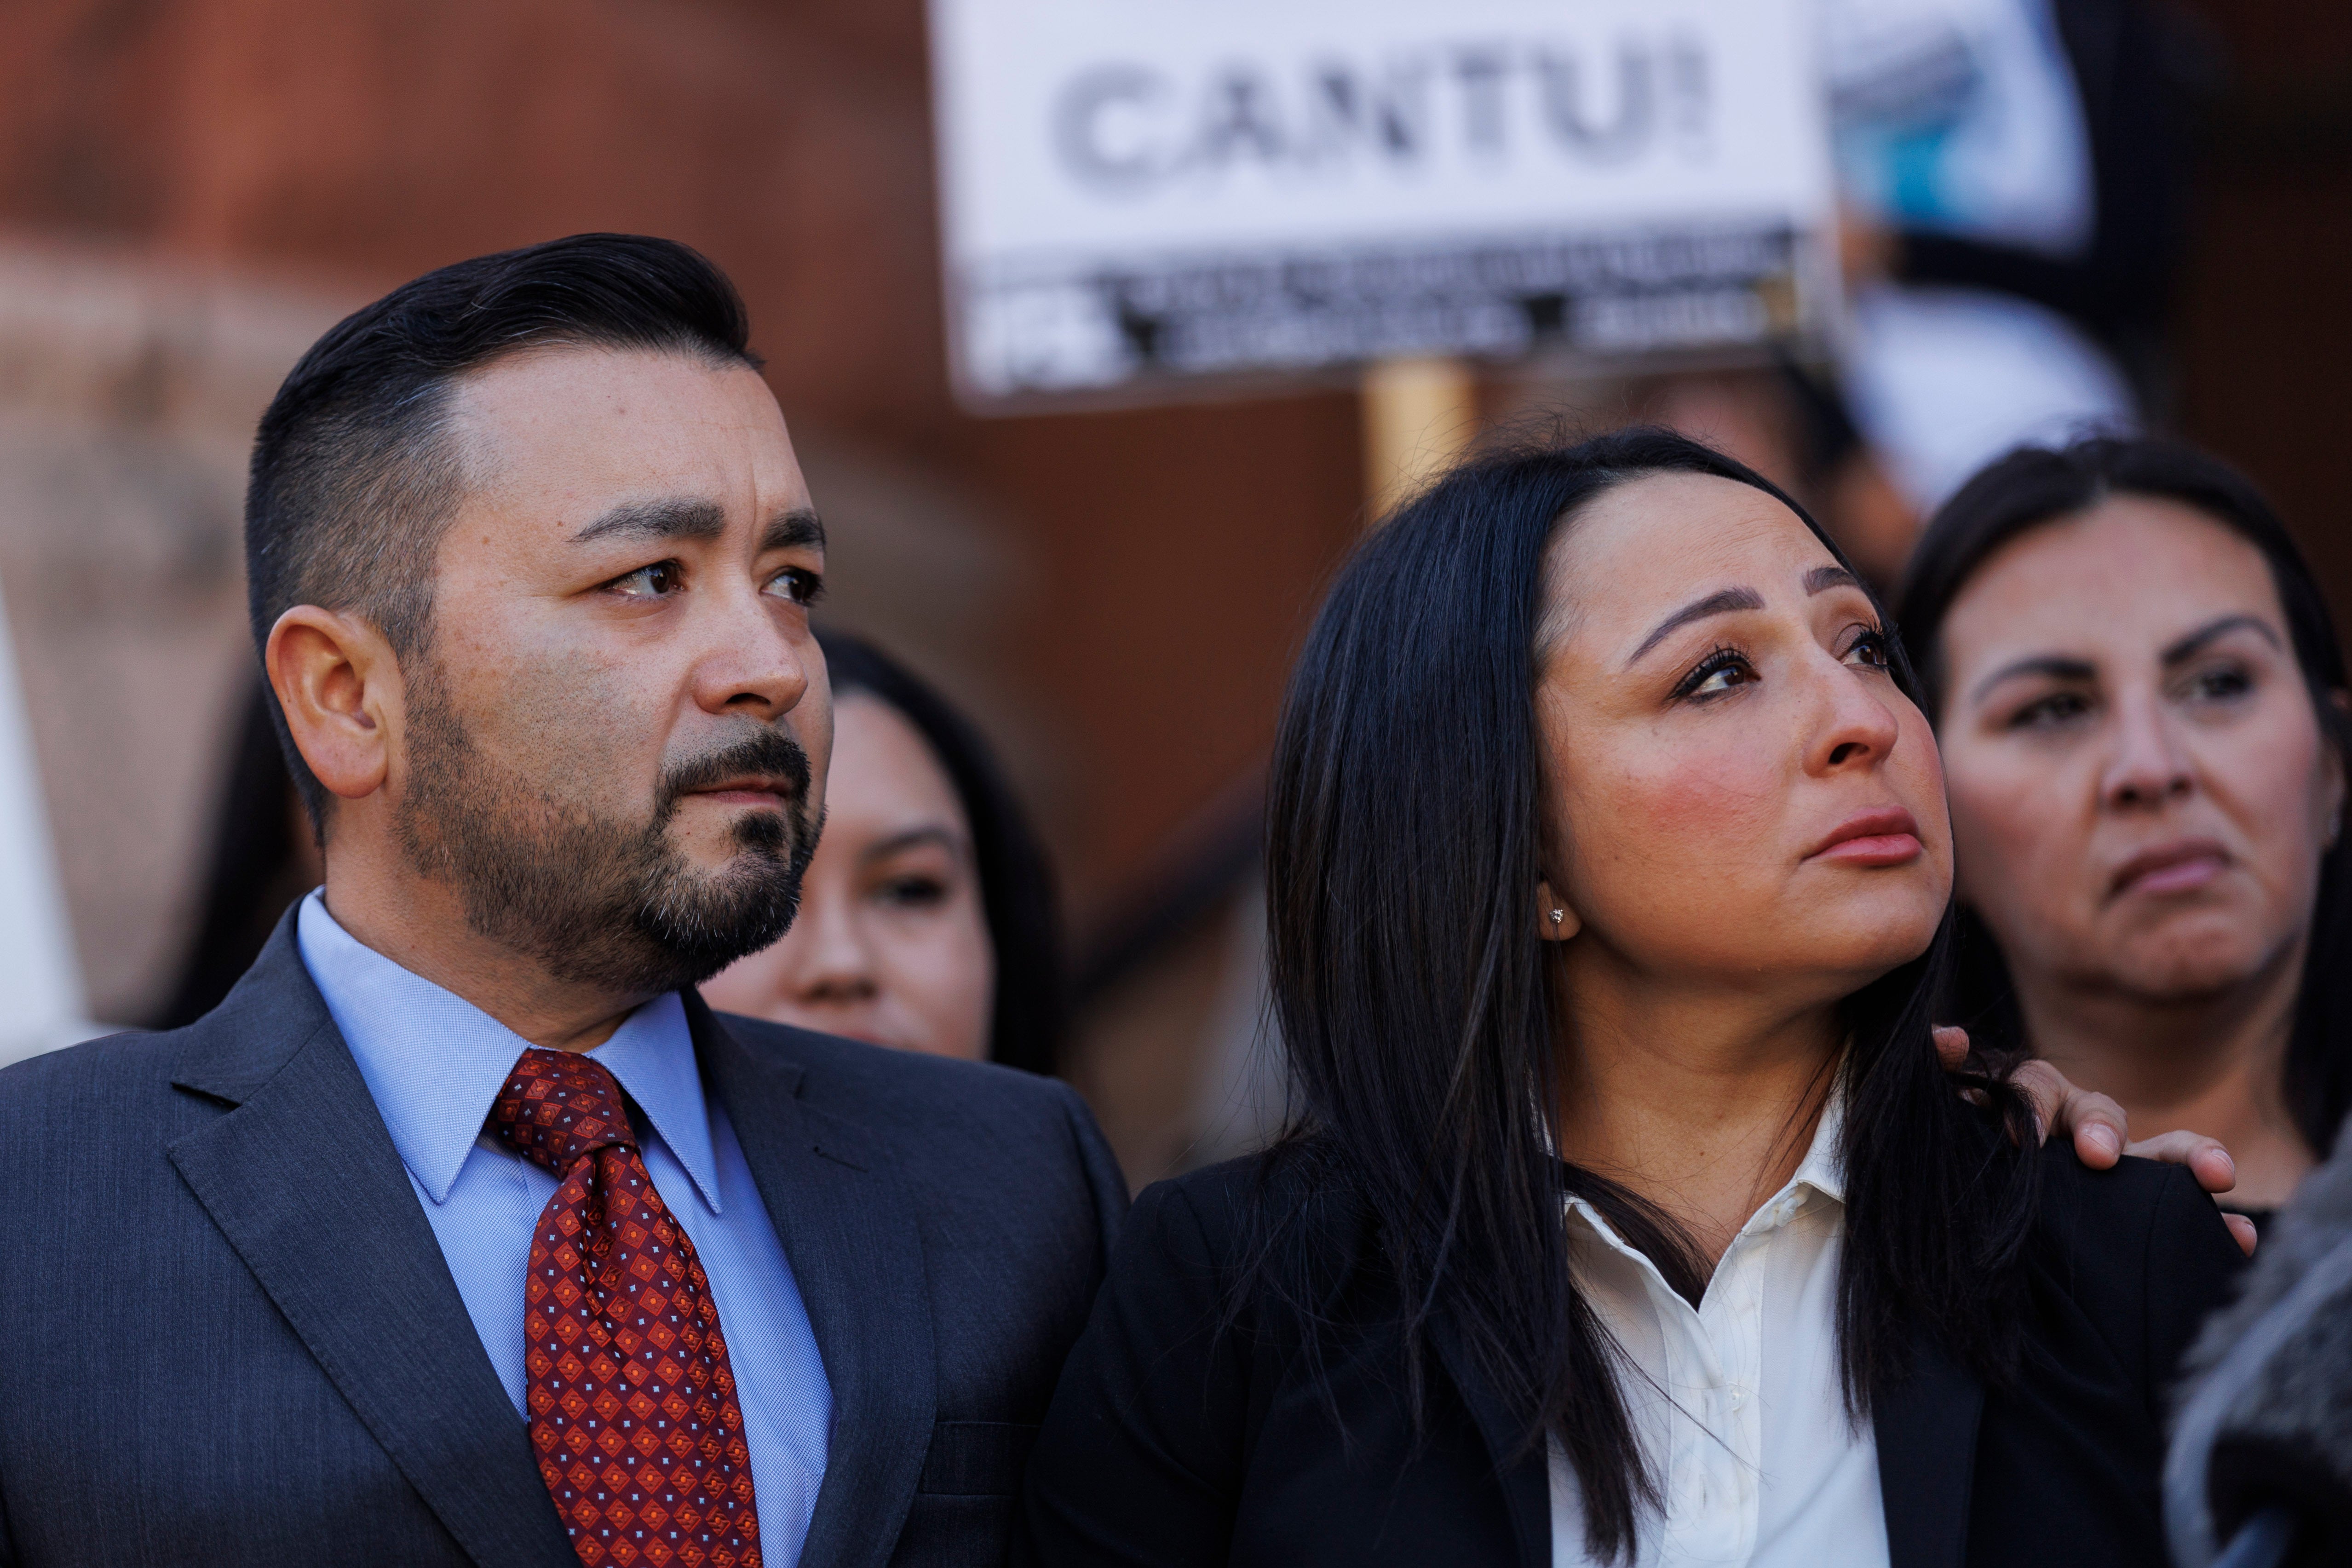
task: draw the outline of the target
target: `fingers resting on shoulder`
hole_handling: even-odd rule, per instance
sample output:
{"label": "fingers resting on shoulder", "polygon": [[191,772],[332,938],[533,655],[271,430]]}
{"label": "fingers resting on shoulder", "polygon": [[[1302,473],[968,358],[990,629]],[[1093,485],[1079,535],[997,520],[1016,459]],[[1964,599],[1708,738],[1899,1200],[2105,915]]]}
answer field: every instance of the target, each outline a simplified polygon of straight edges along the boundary
{"label": "fingers resting on shoulder", "polygon": [[[2044,1138],[2053,1132],[2071,1138],[2078,1158],[2094,1170],[2111,1168],[2125,1154],[2187,1166],[2203,1189],[2214,1195],[2231,1190],[2235,1185],[2235,1166],[2225,1146],[2216,1139],[2183,1130],[2169,1132],[2135,1144],[2128,1139],[2128,1117],[2119,1103],[2107,1095],[2076,1087],[2047,1061],[2032,1061],[2019,1068],[2011,1081],[2027,1096]],[[1969,1040],[1965,1030],[1946,1025],[1932,1031],[1938,1055],[1947,1071],[1959,1071],[1968,1061]],[[2224,1219],[2242,1249],[2251,1255],[2256,1243],[2255,1225],[2243,1216],[2225,1213]]]}

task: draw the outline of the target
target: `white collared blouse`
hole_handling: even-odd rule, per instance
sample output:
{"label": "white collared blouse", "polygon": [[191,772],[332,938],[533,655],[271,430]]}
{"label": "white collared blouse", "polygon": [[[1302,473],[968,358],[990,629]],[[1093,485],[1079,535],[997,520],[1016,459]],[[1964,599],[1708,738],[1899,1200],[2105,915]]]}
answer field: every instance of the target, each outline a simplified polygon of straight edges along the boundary
{"label": "white collared blouse", "polygon": [[[1838,1143],[1842,1108],[1832,1102],[1795,1176],[1749,1218],[1723,1255],[1696,1308],[1675,1292],[1649,1258],[1631,1248],[1583,1198],[1567,1200],[1571,1267],[1579,1286],[1623,1353],[1621,1380],[1638,1438],[1665,1496],[1664,1517],[1644,1512],[1637,1521],[1639,1568],[1884,1568],[1889,1558],[1874,1435],[1868,1421],[1850,1421],[1842,1396],[1833,1319],[1845,1213]],[[1588,1564],[1580,1487],[1556,1441],[1549,1464],[1554,1568]]]}

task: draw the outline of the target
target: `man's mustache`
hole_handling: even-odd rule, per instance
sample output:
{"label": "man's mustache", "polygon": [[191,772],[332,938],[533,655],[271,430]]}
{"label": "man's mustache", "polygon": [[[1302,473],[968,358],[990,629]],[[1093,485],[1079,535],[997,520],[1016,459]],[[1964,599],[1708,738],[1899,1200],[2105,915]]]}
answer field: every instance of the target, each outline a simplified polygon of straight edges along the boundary
{"label": "man's mustache", "polygon": [[658,816],[667,820],[683,796],[744,775],[756,775],[782,781],[793,806],[804,808],[812,781],[812,768],[804,751],[789,734],[780,729],[762,727],[719,748],[679,762],[665,769],[660,789]]}

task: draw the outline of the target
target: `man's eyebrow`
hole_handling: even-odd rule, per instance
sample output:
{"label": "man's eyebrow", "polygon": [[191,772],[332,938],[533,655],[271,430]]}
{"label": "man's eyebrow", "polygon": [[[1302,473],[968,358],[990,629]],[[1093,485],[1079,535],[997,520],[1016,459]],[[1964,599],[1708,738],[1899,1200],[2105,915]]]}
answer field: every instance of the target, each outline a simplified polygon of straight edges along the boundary
{"label": "man's eyebrow", "polygon": [[813,508],[800,507],[780,514],[769,523],[761,538],[761,552],[796,548],[824,549],[827,535],[821,518]]}
{"label": "man's eyebrow", "polygon": [[2069,655],[2044,653],[2020,658],[1998,668],[1979,683],[1971,694],[1970,701],[1979,701],[1993,688],[2005,681],[2023,675],[2038,675],[2058,680],[2090,681],[2096,677],[2095,666],[2088,661]]}
{"label": "man's eyebrow", "polygon": [[1808,596],[1816,595],[1833,587],[1862,587],[1860,581],[1853,572],[1841,566],[1831,565],[1814,568],[1808,571],[1803,580],[1804,591]]}
{"label": "man's eyebrow", "polygon": [[1752,589],[1741,587],[1723,590],[1693,601],[1669,615],[1651,632],[1626,661],[1628,665],[1637,663],[1658,643],[1677,629],[1695,621],[1737,611],[1756,611],[1765,608],[1761,597]]}
{"label": "man's eyebrow", "polygon": [[652,501],[625,503],[612,508],[572,535],[572,544],[585,544],[614,537],[629,537],[650,540],[704,540],[716,538],[725,530],[724,508],[709,499],[677,497]]}
{"label": "man's eyebrow", "polygon": [[2267,622],[2257,616],[2241,612],[2219,617],[2168,644],[2158,656],[2162,666],[2170,667],[2193,657],[2214,641],[2231,631],[2244,629],[2254,631],[2275,648],[2283,646],[2278,634]]}

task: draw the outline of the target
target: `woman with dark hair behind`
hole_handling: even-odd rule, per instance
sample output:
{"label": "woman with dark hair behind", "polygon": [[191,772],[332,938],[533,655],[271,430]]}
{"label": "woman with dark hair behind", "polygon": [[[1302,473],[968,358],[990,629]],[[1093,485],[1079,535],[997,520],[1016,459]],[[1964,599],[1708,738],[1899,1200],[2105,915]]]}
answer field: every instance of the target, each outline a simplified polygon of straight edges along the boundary
{"label": "woman with dark hair behind", "polygon": [[836,711],[826,819],[793,927],[772,947],[740,960],[699,988],[714,1008],[903,1048],[992,1060],[1044,1074],[1055,1071],[1066,1019],[1066,982],[1054,885],[1044,851],[984,739],[938,692],[871,643],[837,631],[820,630]]}
{"label": "woman with dark hair behind", "polygon": [[2332,1143],[2352,1103],[2352,891],[2341,827],[2347,744],[2344,660],[2321,590],[2280,519],[2249,481],[2216,458],[2168,441],[2105,438],[2015,452],[1978,474],[1944,506],[1923,538],[1902,595],[1900,626],[1920,665],[1948,772],[1963,915],[1952,1016],[1988,1046],[2033,1051],[2084,1085],[2113,1094],[2142,1132],[2193,1124],[2221,1138],[2238,1162],[2237,1204],[2258,1215],[2280,1204]]}
{"label": "woman with dark hair behind", "polygon": [[2074,1563],[2158,1562],[2159,1408],[2174,1360],[2239,1254],[2189,1173],[2136,1160],[2094,1174],[2056,1146],[2036,1155],[2023,1096],[1995,1070],[1972,1075],[1981,1109],[1952,1092],[1929,1028],[1950,948],[1950,843],[1933,738],[1874,601],[1812,520],[1753,472],[1677,435],[1643,431],[1465,463],[1402,510],[1347,567],[1318,619],[1290,686],[1273,760],[1268,835],[1272,989],[1300,1102],[1296,1123],[1267,1154],[1157,1185],[1141,1197],[1039,1439],[1024,1515],[1046,1564],[1478,1563],[2016,1563],[2063,1548]]}

